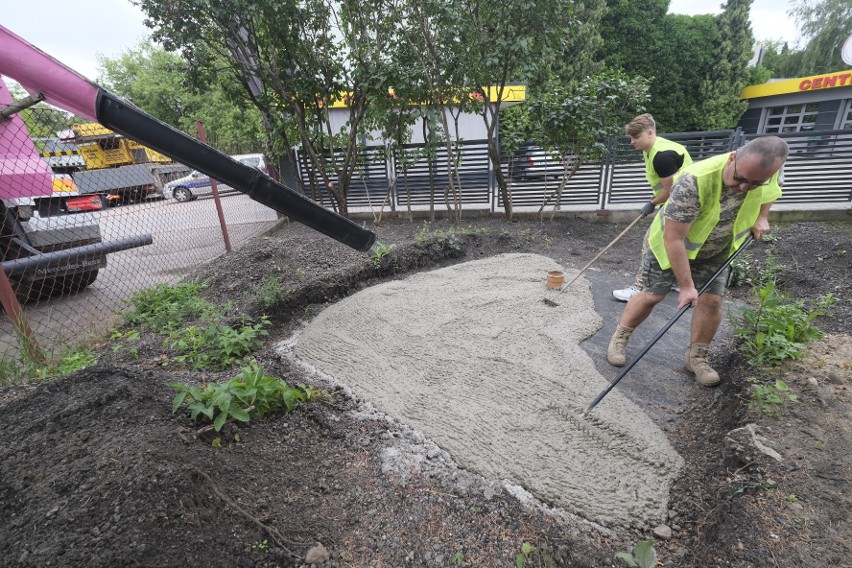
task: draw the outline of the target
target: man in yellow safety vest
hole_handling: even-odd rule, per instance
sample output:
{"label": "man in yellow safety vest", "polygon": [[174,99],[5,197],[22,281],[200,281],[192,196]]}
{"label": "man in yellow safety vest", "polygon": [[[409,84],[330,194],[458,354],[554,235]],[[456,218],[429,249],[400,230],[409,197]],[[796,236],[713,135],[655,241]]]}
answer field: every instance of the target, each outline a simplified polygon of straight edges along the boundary
{"label": "man in yellow safety vest", "polygon": [[686,368],[695,374],[698,384],[715,387],[721,379],[707,361],[709,346],[721,322],[727,274],[720,275],[699,298],[698,291],[742,244],[750,232],[757,240],[769,231],[768,213],[772,203],[782,195],[777,179],[789,150],[786,142],[774,135],[754,139],[735,151],[701,161],[684,168],[673,186],[669,199],[654,218],[648,235],[649,249],[643,256],[644,289],[629,300],[610,342],[607,355],[608,361],[616,367],[626,364],[627,343],[634,329],[643,322],[676,282],[679,286],[678,307],[690,305],[695,309],[692,320],[690,345],[685,360]]}
{"label": "man in yellow safety vest", "polygon": [[[641,151],[644,157],[646,178],[651,186],[653,196],[642,208],[641,213],[643,218],[653,212],[657,205],[665,203],[669,196],[675,175],[683,168],[692,164],[692,159],[687,149],[683,145],[656,135],[656,122],[651,114],[646,113],[636,117],[625,126],[625,133],[629,136],[632,146]],[[643,288],[641,267],[632,285],[626,288],[612,291],[613,296],[618,300],[626,302]],[[643,243],[643,254],[647,248],[647,234]]]}

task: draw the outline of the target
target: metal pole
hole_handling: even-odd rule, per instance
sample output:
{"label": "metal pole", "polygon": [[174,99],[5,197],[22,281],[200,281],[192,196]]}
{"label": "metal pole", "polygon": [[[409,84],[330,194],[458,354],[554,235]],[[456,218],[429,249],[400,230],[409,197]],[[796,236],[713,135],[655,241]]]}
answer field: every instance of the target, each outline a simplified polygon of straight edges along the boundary
{"label": "metal pole", "polygon": [[[589,413],[618,383],[653,346],[677,321],[691,306],[691,303],[681,308],[643,348],[636,357],[633,358],[609,384],[584,410],[584,414]],[[699,297],[710,285],[753,240],[753,238],[750,234],[739,249],[733,253],[708,281],[703,285],[699,291]]]}
{"label": "metal pole", "polygon": [[[226,252],[231,253],[232,249],[221,203],[220,195],[218,189],[217,181],[211,177],[210,180],[212,191],[223,237]],[[196,125],[199,138],[205,145],[208,144],[202,121],[197,120]]]}

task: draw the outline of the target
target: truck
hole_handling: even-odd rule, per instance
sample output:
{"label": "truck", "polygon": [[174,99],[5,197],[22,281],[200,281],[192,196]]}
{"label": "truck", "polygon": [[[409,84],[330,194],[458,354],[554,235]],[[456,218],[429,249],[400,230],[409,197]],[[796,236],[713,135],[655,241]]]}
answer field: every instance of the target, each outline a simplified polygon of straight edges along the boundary
{"label": "truck", "polygon": [[36,103],[38,96],[15,102],[4,80],[0,75],[0,247],[3,270],[19,302],[79,291],[93,283],[106,265],[106,255],[112,252],[152,244],[151,235],[144,235],[104,242],[96,214],[102,207],[101,196],[80,193],[74,181],[68,174],[55,174],[41,157],[20,112]]}
{"label": "truck", "polygon": [[175,163],[168,157],[114,132],[97,123],[86,122],[58,132],[56,138],[42,140],[43,148],[41,154],[54,171],[71,175],[81,194],[101,196],[105,204],[109,206],[163,198],[163,187],[170,181],[187,175],[190,171],[187,166]]}

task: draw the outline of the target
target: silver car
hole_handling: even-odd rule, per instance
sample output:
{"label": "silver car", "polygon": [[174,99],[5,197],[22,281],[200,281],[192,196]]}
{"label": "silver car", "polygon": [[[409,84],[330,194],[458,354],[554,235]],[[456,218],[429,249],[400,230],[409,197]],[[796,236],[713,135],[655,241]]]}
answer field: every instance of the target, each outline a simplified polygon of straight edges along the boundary
{"label": "silver car", "polygon": [[[165,185],[163,192],[166,199],[173,198],[179,202],[186,202],[195,199],[200,195],[212,194],[212,189],[210,179],[207,175],[196,170],[184,177],[171,181]],[[230,156],[234,159],[246,165],[260,169],[265,173],[269,173],[263,154],[255,153],[250,154]],[[219,192],[234,191],[231,187],[220,182],[217,185]]]}

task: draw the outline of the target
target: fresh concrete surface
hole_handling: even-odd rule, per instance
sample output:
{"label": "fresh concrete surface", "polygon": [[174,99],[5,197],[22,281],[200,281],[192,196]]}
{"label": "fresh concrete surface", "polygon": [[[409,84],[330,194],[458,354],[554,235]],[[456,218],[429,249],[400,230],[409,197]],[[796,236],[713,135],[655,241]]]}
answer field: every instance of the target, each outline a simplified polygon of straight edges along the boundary
{"label": "fresh concrete surface", "polygon": [[[695,387],[666,352],[676,350],[680,359],[684,348],[669,346],[636,366],[636,376],[624,377],[625,391],[620,384],[587,416],[581,412],[619,371],[600,359],[623,306],[609,296],[613,286],[622,287],[628,280],[589,271],[560,296],[545,287],[547,270],[563,268],[550,258],[530,254],[508,254],[415,275],[366,289],[322,311],[289,346],[297,358],[325,373],[392,418],[422,432],[451,454],[457,463],[490,479],[507,480],[522,486],[543,501],[605,526],[643,526],[666,519],[670,486],[684,464],[657,423],[642,408],[642,398],[661,395],[666,404],[652,411],[660,416],[682,404],[682,397],[668,389],[689,391]],[[647,331],[651,336],[658,328],[652,320]],[[575,267],[565,270],[568,280],[577,272]],[[641,340],[630,347],[638,351]],[[547,305],[545,297],[559,305]]]}

